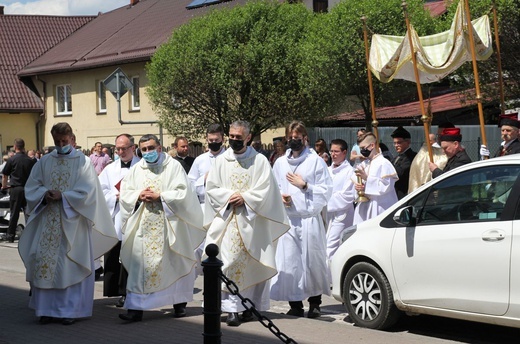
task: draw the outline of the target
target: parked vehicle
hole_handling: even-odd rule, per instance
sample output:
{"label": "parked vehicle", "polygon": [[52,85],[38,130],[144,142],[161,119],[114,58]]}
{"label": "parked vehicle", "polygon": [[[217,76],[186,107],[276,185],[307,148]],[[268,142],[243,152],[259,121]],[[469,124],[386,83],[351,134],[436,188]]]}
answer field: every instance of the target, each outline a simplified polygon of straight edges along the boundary
{"label": "parked vehicle", "polygon": [[342,244],[332,259],[331,268],[333,283],[333,296],[344,303],[352,321],[359,326],[376,329],[385,329],[391,327],[403,312],[434,315],[520,328],[520,156],[513,155],[469,164],[446,173],[424,185],[375,218],[358,225],[355,233]]}
{"label": "parked vehicle", "polygon": [[[9,195],[0,195],[0,240],[6,240],[7,230],[9,225],[10,213],[9,199]],[[25,219],[24,214],[20,214],[20,216],[16,230],[15,239],[18,240],[25,227]]]}

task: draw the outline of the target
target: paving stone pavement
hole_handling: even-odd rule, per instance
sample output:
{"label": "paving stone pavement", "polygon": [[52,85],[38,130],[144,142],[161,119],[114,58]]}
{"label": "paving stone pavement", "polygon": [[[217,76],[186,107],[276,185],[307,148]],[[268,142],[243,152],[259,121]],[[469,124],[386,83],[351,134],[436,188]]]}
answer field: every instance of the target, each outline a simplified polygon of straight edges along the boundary
{"label": "paving stone pavement", "polygon": [[[17,251],[17,243],[0,242],[0,344],[17,344],[50,343],[54,344],[119,343],[134,344],[174,343],[199,344],[204,342],[203,334],[202,295],[203,276],[197,279],[194,291],[194,300],[188,304],[186,317],[178,319],[172,317],[173,308],[158,309],[144,312],[143,322],[127,323],[118,318],[118,314],[125,311],[114,306],[118,298],[106,298],[102,296],[103,285],[101,281],[96,282],[93,314],[91,318],[78,320],[74,325],[64,327],[61,323],[39,324],[33,310],[28,308],[29,287],[25,279],[25,269]],[[378,331],[372,331],[356,327],[345,321],[346,314],[342,305],[330,297],[324,295],[322,307],[322,317],[315,319],[290,317],[284,314],[288,309],[287,303],[272,301],[270,311],[262,313],[271,319],[278,328],[289,337],[301,344],[328,343],[354,343],[389,344],[389,337],[396,337],[394,343],[401,343],[400,339],[405,333],[390,333]],[[272,344],[270,343],[283,343],[258,321],[252,321],[236,327],[229,327],[222,321],[222,343]],[[411,340],[407,338],[406,343],[424,343],[424,338],[418,337]]]}

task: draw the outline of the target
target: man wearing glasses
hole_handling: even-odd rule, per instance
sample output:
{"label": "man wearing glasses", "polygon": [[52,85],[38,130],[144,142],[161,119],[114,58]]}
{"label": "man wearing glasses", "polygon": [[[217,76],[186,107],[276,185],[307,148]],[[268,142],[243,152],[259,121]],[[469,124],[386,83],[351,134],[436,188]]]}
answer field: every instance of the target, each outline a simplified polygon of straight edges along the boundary
{"label": "man wearing glasses", "polygon": [[194,267],[196,263],[195,250],[203,240],[205,232],[202,228],[203,217],[196,194],[190,184],[181,164],[163,151],[158,138],[153,134],[142,136],[138,143],[143,157],[128,173],[121,183],[121,192],[120,197],[122,233],[121,261],[128,274],[126,289],[127,293],[124,306],[129,312],[118,315],[123,320],[134,322],[142,320],[143,311],[173,304],[174,312],[173,316],[177,318],[186,316],[186,304],[193,299],[193,289],[196,276]]}
{"label": "man wearing glasses", "polygon": [[122,307],[125,301],[126,289],[126,272],[121,267],[120,259],[121,241],[122,240],[120,210],[119,198],[121,181],[128,173],[131,167],[138,163],[140,159],[135,154],[135,150],[134,137],[128,134],[119,134],[115,140],[115,151],[119,155],[119,159],[109,165],[103,170],[99,176],[100,183],[118,236],[119,242],[114,248],[105,254],[104,259],[104,284],[103,295],[108,297],[121,296],[115,306]]}

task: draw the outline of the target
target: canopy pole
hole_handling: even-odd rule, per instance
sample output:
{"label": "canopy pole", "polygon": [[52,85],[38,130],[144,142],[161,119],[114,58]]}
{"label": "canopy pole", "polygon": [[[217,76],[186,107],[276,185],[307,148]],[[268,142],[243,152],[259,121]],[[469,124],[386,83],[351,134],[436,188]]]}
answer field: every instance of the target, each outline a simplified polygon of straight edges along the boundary
{"label": "canopy pole", "polygon": [[478,69],[475,51],[475,47],[473,31],[473,27],[471,21],[470,10],[469,5],[469,1],[465,0],[460,0],[465,2],[465,4],[467,32],[469,35],[470,44],[472,59],[473,70],[475,83],[476,97],[479,115],[480,128],[482,140],[483,145],[487,145],[487,140],[486,136],[484,118],[483,113],[482,98],[480,90],[480,86],[478,73]]}
{"label": "canopy pole", "polygon": [[505,101],[504,92],[503,75],[501,61],[501,52],[499,36],[498,23],[497,11],[496,4],[496,0],[493,0],[493,16],[494,24],[495,38],[495,42],[497,54],[497,61],[499,82],[500,98],[501,110],[501,114],[504,115],[505,113]]}
{"label": "canopy pole", "polygon": [[429,127],[431,119],[426,113],[424,107],[424,103],[421,85],[420,81],[419,74],[417,67],[417,62],[415,48],[413,43],[412,38],[410,23],[407,11],[407,4],[403,0],[402,6],[406,23],[407,33],[410,45],[412,59],[414,72],[417,88],[419,99],[419,103],[422,116],[421,118],[424,127],[425,141],[428,151],[430,162],[433,162],[433,152],[432,147],[429,143]]}
{"label": "canopy pole", "polygon": [[371,69],[370,71],[369,57],[368,36],[366,22],[366,17],[362,15],[361,20],[363,24],[363,32],[365,48],[365,52],[367,68],[367,73],[369,89],[371,109],[372,119],[371,125],[373,129],[373,132],[376,138],[376,151],[379,151],[379,141],[378,126],[378,122],[376,116],[376,112],[374,92],[373,87]]}

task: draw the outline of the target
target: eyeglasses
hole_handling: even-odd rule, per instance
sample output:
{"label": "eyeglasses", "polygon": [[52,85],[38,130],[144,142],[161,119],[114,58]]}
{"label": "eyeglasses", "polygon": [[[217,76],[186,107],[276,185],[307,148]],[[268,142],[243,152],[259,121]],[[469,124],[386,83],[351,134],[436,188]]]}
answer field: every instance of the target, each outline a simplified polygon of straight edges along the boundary
{"label": "eyeglasses", "polygon": [[156,146],[148,146],[146,147],[140,147],[140,150],[143,152],[152,151],[156,149]]}
{"label": "eyeglasses", "polygon": [[129,146],[127,147],[115,147],[115,151],[118,151],[125,152],[133,146]]}

